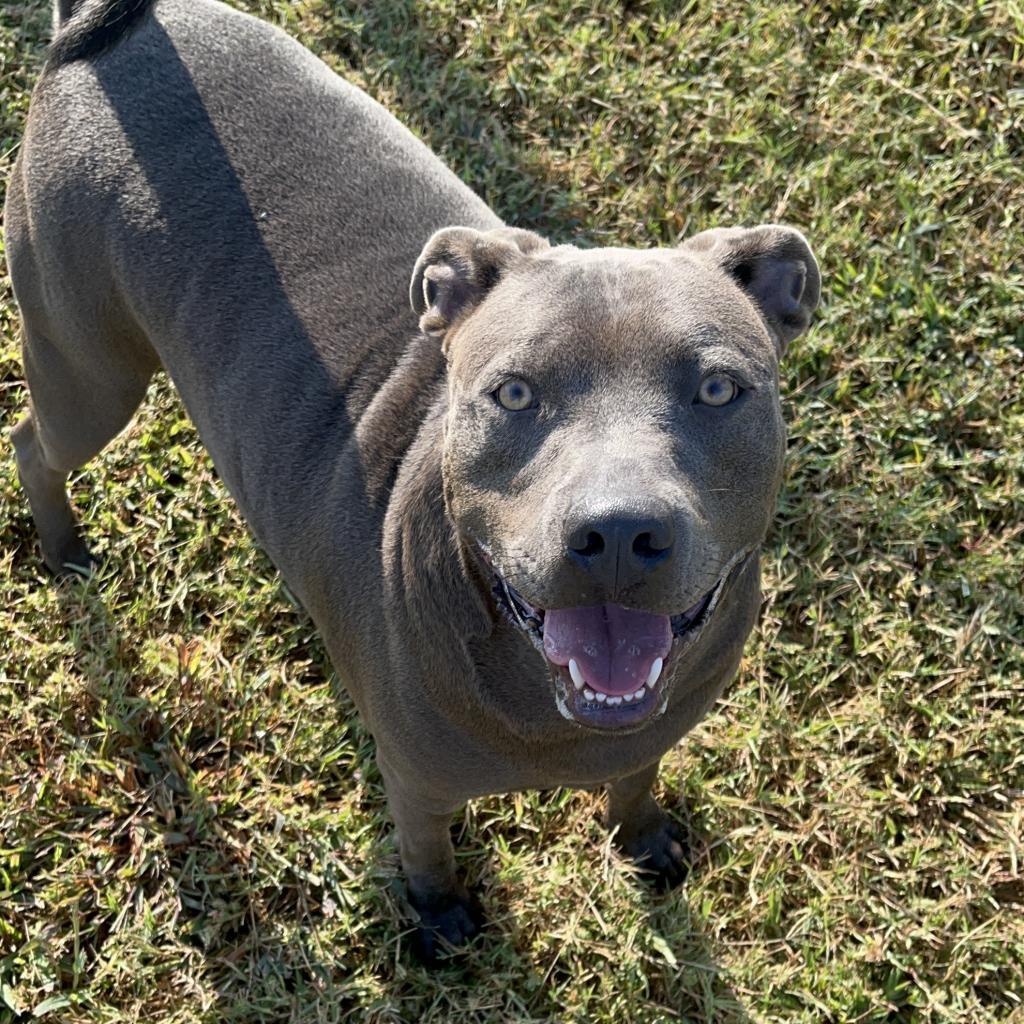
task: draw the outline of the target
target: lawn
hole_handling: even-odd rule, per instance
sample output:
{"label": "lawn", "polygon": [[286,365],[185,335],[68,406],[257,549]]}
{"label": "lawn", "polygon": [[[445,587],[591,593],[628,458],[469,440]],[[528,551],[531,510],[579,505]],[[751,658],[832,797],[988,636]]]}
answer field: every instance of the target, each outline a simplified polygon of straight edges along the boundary
{"label": "lawn", "polygon": [[[57,586],[43,573],[6,433],[24,405],[14,301],[0,266],[0,1023],[49,1022],[558,1022],[1024,1023],[1024,9],[1019,0],[910,4],[896,0],[753,4],[735,0],[501,0],[252,0],[242,5],[283,26],[400,115],[510,222],[584,244],[668,245],[707,226],[781,220],[803,228],[822,263],[825,299],[814,329],[792,347],[782,377],[790,439],[787,482],[764,554],[765,604],[739,676],[713,714],[666,758],[660,793],[691,832],[695,866],[685,887],[664,899],[650,894],[608,847],[599,794],[559,791],[477,801],[458,824],[461,864],[490,913],[487,933],[461,965],[433,975],[411,962],[402,888],[371,739],[338,689],[316,634],[242,524],[166,380],[157,380],[132,428],[73,480],[73,494],[104,567],[89,581]],[[49,30],[49,6],[25,0],[0,5],[0,181],[12,164]]]}

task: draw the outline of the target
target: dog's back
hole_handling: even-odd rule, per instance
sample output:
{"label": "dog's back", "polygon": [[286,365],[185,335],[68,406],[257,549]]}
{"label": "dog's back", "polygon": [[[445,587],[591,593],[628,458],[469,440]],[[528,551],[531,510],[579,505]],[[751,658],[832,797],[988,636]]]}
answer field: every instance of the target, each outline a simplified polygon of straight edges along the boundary
{"label": "dog's back", "polygon": [[[378,548],[379,515],[392,468],[416,426],[405,394],[388,396],[384,384],[416,335],[408,301],[409,273],[426,238],[447,223],[494,227],[495,215],[384,109],[344,82],[298,44],[267,24],[208,0],[124,0],[81,10],[61,29],[33,100],[28,129],[12,180],[7,209],[8,255],[24,323],[25,362],[34,414],[16,437],[23,476],[38,477],[36,509],[64,475],[92,457],[129,421],[157,364],[166,366],[241,510],[286,576],[311,577],[288,569],[337,551],[339,536],[354,555]],[[67,539],[69,512],[49,510],[58,537],[42,538],[51,567],[81,554]],[[368,428],[367,413],[386,416],[383,430]],[[422,358],[440,363],[435,344]]]}

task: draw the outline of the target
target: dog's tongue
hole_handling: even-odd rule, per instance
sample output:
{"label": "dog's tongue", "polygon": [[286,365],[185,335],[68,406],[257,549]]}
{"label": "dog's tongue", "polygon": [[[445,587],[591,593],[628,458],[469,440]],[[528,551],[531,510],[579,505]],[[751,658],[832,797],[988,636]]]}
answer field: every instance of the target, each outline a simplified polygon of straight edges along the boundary
{"label": "dog's tongue", "polygon": [[571,659],[575,660],[588,686],[611,696],[626,695],[644,685],[655,659],[666,657],[671,647],[672,635],[670,617],[625,608],[614,604],[546,611],[544,621],[544,649],[549,661],[565,667]]}

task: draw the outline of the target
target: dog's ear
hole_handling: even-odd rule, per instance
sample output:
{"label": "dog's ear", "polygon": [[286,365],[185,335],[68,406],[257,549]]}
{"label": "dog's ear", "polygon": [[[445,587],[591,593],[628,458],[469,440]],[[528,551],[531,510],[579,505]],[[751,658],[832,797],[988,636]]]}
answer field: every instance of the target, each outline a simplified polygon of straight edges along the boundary
{"label": "dog's ear", "polygon": [[410,287],[410,299],[413,310],[420,316],[420,328],[428,334],[441,335],[462,315],[477,305],[510,267],[530,254],[548,248],[548,242],[533,232],[514,228],[501,228],[485,231],[464,227],[449,227],[437,231],[428,241],[415,266]]}
{"label": "dog's ear", "polygon": [[820,271],[805,237],[793,228],[770,224],[751,228],[718,228],[701,232],[683,243],[682,248],[714,263],[731,276],[754,302],[776,344],[779,355],[783,354],[791,341],[806,330],[820,297]]}

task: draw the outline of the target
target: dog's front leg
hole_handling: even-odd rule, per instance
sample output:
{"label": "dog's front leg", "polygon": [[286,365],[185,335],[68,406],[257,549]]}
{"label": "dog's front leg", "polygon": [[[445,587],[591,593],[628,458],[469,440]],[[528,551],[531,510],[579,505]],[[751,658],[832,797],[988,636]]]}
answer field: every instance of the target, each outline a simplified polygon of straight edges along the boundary
{"label": "dog's front leg", "polygon": [[640,771],[612,782],[608,787],[607,823],[609,828],[617,828],[616,842],[620,849],[644,871],[660,891],[666,891],[680,884],[686,877],[688,863],[685,839],[681,831],[661,808],[651,793],[660,765],[656,762]]}
{"label": "dog's front leg", "polygon": [[409,901],[419,916],[420,922],[414,937],[414,951],[422,962],[432,965],[437,963],[446,946],[456,947],[469,941],[480,929],[483,919],[479,904],[457,877],[450,828],[452,816],[463,804],[459,801],[448,801],[423,792],[415,783],[398,776],[378,752],[378,758],[387,791],[389,809],[395,823],[402,866],[406,876]]}

